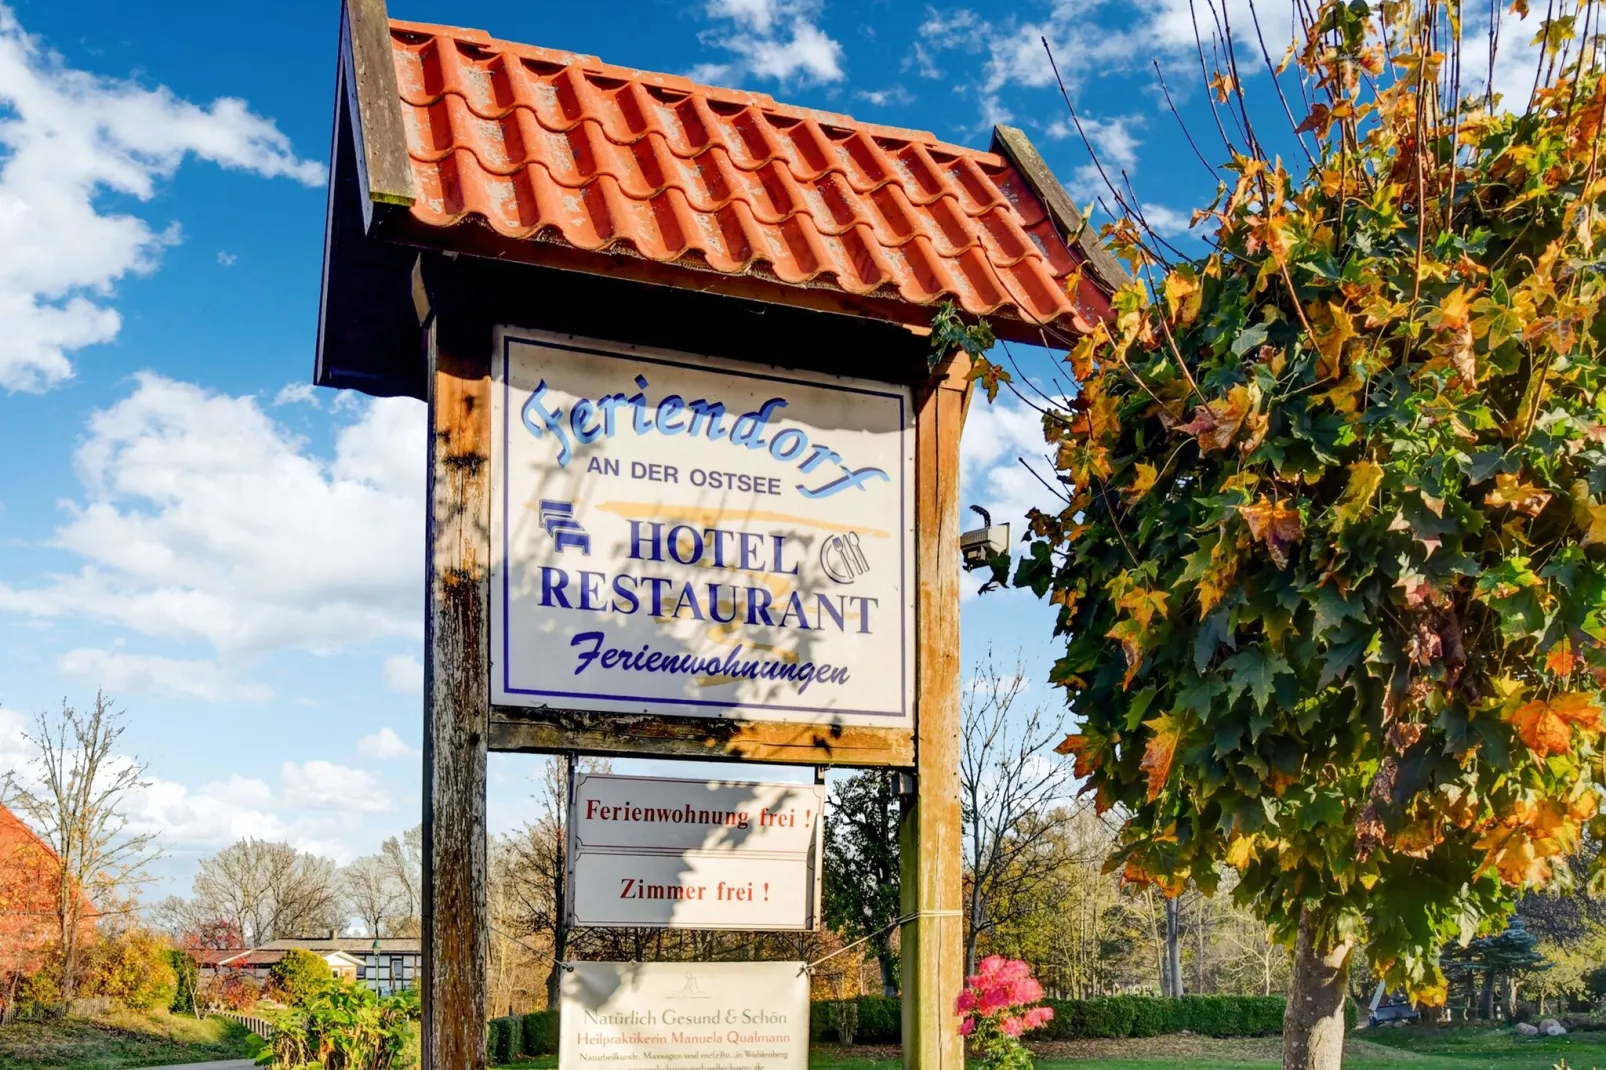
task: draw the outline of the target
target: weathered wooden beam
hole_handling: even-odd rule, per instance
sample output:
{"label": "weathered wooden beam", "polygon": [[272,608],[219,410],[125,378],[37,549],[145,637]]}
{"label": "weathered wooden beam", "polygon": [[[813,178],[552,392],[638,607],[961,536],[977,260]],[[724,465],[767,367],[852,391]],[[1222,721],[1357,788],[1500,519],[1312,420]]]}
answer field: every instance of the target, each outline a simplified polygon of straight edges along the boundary
{"label": "weathered wooden beam", "polygon": [[372,224],[372,204],[411,206],[417,197],[408,155],[385,0],[346,0],[343,23],[343,55],[350,58],[346,82],[347,100],[354,122],[358,166],[364,197],[364,215],[366,223]]}
{"label": "weathered wooden beam", "polygon": [[767,762],[858,767],[880,766],[913,767],[915,755],[913,736],[908,730],[855,726],[828,726],[766,722],[717,721],[695,718],[528,710],[497,706],[490,713],[490,750],[544,753],[579,752],[617,757],[669,757],[695,759],[735,759]]}
{"label": "weathered wooden beam", "polygon": [[488,716],[490,509],[490,346],[477,344],[477,332],[456,335],[436,316],[427,332],[430,362],[425,699],[423,969],[422,1070],[483,1070],[486,1064],[484,984],[488,944],[486,904],[486,780]]}
{"label": "weathered wooden beam", "polygon": [[912,1070],[963,1070],[964,1054],[954,1007],[963,979],[961,828],[959,769],[960,727],[959,534],[960,439],[970,383],[966,379],[969,361],[962,354],[939,367],[936,379],[917,393],[916,458],[917,681],[916,782],[913,802],[907,805],[900,826],[902,912],[917,918],[904,926],[901,937],[903,1066]]}
{"label": "weathered wooden beam", "polygon": [[1033,191],[1041,199],[1058,228],[1084,257],[1091,272],[1107,295],[1130,280],[1119,262],[1100,244],[1096,233],[1050,169],[1034,145],[1020,129],[1000,124],[994,127],[992,150],[1009,159]]}

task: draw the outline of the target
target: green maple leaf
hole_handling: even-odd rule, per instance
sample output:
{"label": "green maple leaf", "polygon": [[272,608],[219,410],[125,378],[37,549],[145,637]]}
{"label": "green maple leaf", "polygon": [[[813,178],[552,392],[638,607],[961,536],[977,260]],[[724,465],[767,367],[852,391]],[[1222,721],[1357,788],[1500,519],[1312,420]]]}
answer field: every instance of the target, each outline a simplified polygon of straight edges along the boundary
{"label": "green maple leaf", "polygon": [[1232,675],[1228,690],[1229,702],[1234,702],[1246,689],[1250,693],[1258,708],[1264,708],[1272,693],[1275,679],[1279,674],[1291,671],[1288,664],[1281,655],[1270,651],[1261,643],[1245,649],[1222,663],[1222,667]]}

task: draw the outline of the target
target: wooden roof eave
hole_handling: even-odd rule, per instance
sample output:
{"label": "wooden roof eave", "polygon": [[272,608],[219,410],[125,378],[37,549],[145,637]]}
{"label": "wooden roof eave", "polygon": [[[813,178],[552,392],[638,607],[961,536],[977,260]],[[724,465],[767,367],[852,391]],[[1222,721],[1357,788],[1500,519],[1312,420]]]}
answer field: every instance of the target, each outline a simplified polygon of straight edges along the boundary
{"label": "wooden roof eave", "polygon": [[1025,133],[1017,128],[1000,124],[995,126],[990,151],[1003,156],[1011,162],[1048,211],[1062,237],[1087,266],[1087,271],[1107,300],[1121,286],[1130,281],[1130,277],[1120,263],[1100,242],[1090,223],[1077,207]]}
{"label": "wooden roof eave", "polygon": [[416,251],[386,240],[396,221],[407,217],[416,196],[399,112],[394,105],[397,93],[384,0],[347,0],[342,6],[314,384],[356,390],[375,396],[424,396],[425,379],[411,296],[411,280]]}

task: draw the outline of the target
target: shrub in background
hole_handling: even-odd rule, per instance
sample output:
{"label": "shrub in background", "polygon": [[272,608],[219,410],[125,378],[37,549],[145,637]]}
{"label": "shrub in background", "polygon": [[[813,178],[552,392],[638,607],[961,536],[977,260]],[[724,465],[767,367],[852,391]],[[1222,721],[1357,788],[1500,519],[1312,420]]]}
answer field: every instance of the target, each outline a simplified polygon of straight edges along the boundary
{"label": "shrub in background", "polygon": [[522,1050],[524,1055],[533,1056],[557,1054],[559,1039],[559,1014],[555,1008],[527,1013],[522,1016],[521,1027]]}
{"label": "shrub in background", "polygon": [[199,1001],[197,994],[199,975],[197,964],[189,952],[179,948],[168,948],[167,953],[168,962],[174,972],[175,982],[174,993],[168,1009],[175,1013],[198,1013]]}
{"label": "shrub in background", "polygon": [[135,1010],[144,1010],[171,1005],[177,986],[177,978],[168,953],[169,947],[166,941],[146,931],[133,930],[102,940],[91,946],[78,992],[80,996],[100,996]]}
{"label": "shrub in background", "polygon": [[324,959],[310,951],[294,948],[285,952],[282,958],[270,967],[267,989],[270,994],[293,1006],[301,1006],[306,999],[323,990],[324,984],[332,978],[332,972]]}
{"label": "shrub in background", "polygon": [[489,1060],[496,1065],[504,1065],[512,1062],[521,1054],[522,1042],[521,1018],[517,1016],[506,1016],[493,1019],[488,1023],[488,1034],[487,1043]]}
{"label": "shrub in background", "polygon": [[262,987],[255,979],[238,972],[230,971],[198,986],[198,997],[202,1005],[211,1008],[220,1008],[242,1012],[255,1006],[262,994]]}

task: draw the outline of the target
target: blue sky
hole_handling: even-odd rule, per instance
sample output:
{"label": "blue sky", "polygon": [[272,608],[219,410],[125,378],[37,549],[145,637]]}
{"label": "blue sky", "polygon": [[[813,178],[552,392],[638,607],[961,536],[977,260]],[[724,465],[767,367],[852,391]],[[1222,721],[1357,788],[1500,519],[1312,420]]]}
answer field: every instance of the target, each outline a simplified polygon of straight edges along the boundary
{"label": "blue sky", "polygon": [[[125,749],[149,761],[152,782],[135,807],[135,823],[161,831],[169,851],[152,896],[186,889],[197,858],[245,834],[281,838],[345,861],[418,820],[420,718],[422,405],[311,390],[338,7],[332,0],[247,4],[22,0],[0,8],[0,447],[7,459],[0,496],[0,770],[28,760],[22,719],[65,698],[84,704],[102,684],[131,711]],[[1024,0],[1006,5],[824,0],[644,0],[606,4],[396,0],[393,17],[480,27],[499,37],[600,55],[606,61],[763,90],[779,98],[984,147],[994,120],[1023,126],[1082,203],[1099,191],[1038,42],[1049,37],[1090,136],[1112,173],[1128,172],[1156,229],[1175,235],[1213,185],[1161,106],[1150,63],[1158,58],[1195,129],[1205,129],[1187,0]],[[965,496],[1014,521],[1044,494],[1015,458],[1040,449],[1035,416],[1010,402],[974,408],[966,436]],[[1059,701],[1042,680],[1052,653],[1049,613],[1026,593],[967,597],[961,618],[965,659],[1023,646],[1035,700]],[[508,829],[525,815],[535,759],[502,756],[493,762],[492,831]],[[1262,8],[1276,57],[1288,39],[1287,11]],[[1041,352],[1022,355],[1039,372],[1053,366]]]}

